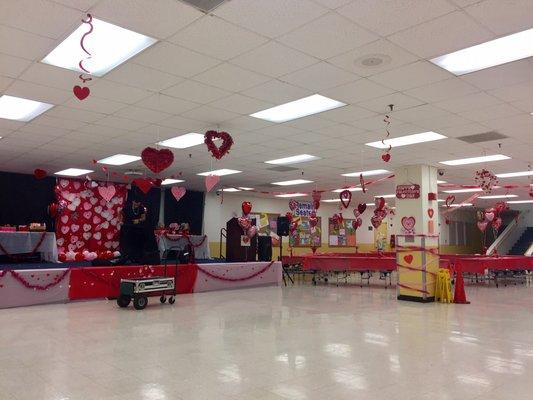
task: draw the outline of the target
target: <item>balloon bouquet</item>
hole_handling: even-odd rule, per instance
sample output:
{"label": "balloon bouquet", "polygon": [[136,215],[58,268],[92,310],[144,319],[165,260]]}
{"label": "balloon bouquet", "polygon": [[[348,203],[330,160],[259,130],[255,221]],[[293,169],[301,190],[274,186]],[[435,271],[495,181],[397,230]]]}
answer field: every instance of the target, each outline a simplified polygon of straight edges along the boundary
{"label": "balloon bouquet", "polygon": [[484,210],[479,210],[477,213],[477,226],[479,230],[483,233],[482,239],[482,243],[483,251],[486,251],[485,241],[486,237],[486,229],[490,224],[493,231],[494,239],[496,239],[498,235],[498,232],[502,224],[502,220],[501,216],[503,211],[507,209],[507,206],[505,202],[498,202],[492,207],[487,208]]}
{"label": "balloon bouquet", "polygon": [[241,205],[243,216],[238,218],[238,222],[239,226],[243,229],[244,234],[250,239],[251,239],[257,235],[257,227],[254,225],[252,225],[249,215],[252,209],[252,204],[248,201],[244,201]]}

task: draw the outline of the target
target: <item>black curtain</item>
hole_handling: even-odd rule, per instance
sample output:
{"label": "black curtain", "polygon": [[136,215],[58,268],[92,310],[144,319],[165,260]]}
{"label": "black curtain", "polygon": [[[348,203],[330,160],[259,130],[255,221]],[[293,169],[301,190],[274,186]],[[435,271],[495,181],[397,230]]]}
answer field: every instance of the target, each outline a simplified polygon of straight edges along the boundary
{"label": "black curtain", "polygon": [[130,204],[132,198],[138,199],[147,209],[147,215],[148,227],[153,230],[158,224],[160,207],[161,189],[153,187],[146,195],[136,186],[132,185],[130,190],[128,192],[128,197],[127,204]]}
{"label": "black curtain", "polygon": [[187,191],[185,195],[177,202],[170,190],[164,190],[165,196],[165,225],[167,226],[171,223],[177,222],[180,223],[190,223],[190,234],[200,235],[202,231],[204,204],[204,193],[197,191]]}
{"label": "black curtain", "polygon": [[36,179],[33,175],[4,172],[0,172],[0,225],[27,225],[33,222],[46,223],[47,231],[54,231],[53,220],[49,216],[47,212],[47,206],[51,203],[55,202],[55,195],[54,190],[56,179],[52,177],[47,177],[41,180]]}

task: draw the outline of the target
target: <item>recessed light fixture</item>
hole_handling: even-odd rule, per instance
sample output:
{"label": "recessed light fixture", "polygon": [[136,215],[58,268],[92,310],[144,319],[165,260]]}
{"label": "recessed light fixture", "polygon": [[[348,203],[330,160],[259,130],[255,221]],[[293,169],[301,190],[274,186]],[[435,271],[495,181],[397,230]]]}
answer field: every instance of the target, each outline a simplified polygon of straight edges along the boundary
{"label": "recessed light fixture", "polygon": [[506,195],[493,195],[483,196],[479,196],[478,199],[493,199],[510,198],[514,198],[518,197],[517,195],[513,194],[508,194]]}
{"label": "recessed light fixture", "polygon": [[216,170],[199,173],[196,175],[203,176],[207,176],[211,175],[216,176],[222,176],[240,173],[243,171],[228,169],[218,169],[220,170]]}
{"label": "recessed light fixture", "polygon": [[27,122],[53,107],[55,105],[22,98],[6,95],[0,96],[0,118],[25,122]]}
{"label": "recessed light fixture", "polygon": [[184,182],[184,180],[178,179],[167,178],[162,181],[161,185],[170,185],[172,184]]}
{"label": "recessed light fixture", "polygon": [[533,203],[533,200],[513,200],[506,203],[511,204],[526,204]]}
{"label": "recessed light fixture", "polygon": [[225,188],[218,191],[229,192],[239,192],[242,190],[235,188]]}
{"label": "recessed light fixture", "polygon": [[301,155],[297,155],[273,160],[265,161],[265,163],[272,164],[292,164],[306,162],[320,159],[320,158],[312,155],[304,154],[299,154]]}
{"label": "recessed light fixture", "polygon": [[301,184],[312,183],[313,181],[302,179],[295,179],[297,180],[282,181],[278,182],[274,182],[271,184],[275,185],[284,186],[297,185]]}
{"label": "recessed light fixture", "polygon": [[284,198],[296,197],[300,197],[307,196],[307,194],[305,193],[287,193],[283,194],[279,194],[275,195],[275,197]]}
{"label": "recessed light fixture", "polygon": [[443,184],[447,183],[447,181],[439,180],[437,180],[437,184]]}
{"label": "recessed light fixture", "polygon": [[341,188],[333,190],[332,192],[337,193],[339,193],[345,190],[347,190],[351,192],[362,191],[362,188],[360,187],[353,187],[349,188]]}
{"label": "recessed light fixture", "polygon": [[448,207],[455,207],[453,208],[460,207],[458,208],[463,207],[473,206],[473,204],[471,203],[463,203],[459,204],[452,204]]}
{"label": "recessed light fixture", "polygon": [[388,194],[384,195],[377,195],[373,196],[376,198],[381,198],[379,197],[386,198],[394,198],[397,196],[394,194]]}
{"label": "recessed light fixture", "polygon": [[55,175],[72,176],[80,176],[86,174],[88,174],[94,172],[93,170],[84,169],[72,168],[67,168],[69,169],[62,170],[55,173]]}
{"label": "recessed light fixture", "polygon": [[451,194],[458,193],[467,193],[476,192],[480,192],[483,190],[480,188],[466,188],[464,189],[446,190],[442,191],[445,193]]}
{"label": "recessed light fixture", "polygon": [[533,56],[533,48],[530,43],[533,43],[533,29],[530,29],[506,36],[441,56],[431,59],[430,61],[456,75],[461,75]]}
{"label": "recessed light fixture", "polygon": [[448,137],[432,131],[398,137],[382,141],[378,141],[367,143],[365,145],[369,146],[382,149],[386,149],[390,146],[397,147],[438,140],[444,139]]}
{"label": "recessed light fixture", "polygon": [[484,156],[476,157],[461,159],[452,160],[440,162],[442,164],[453,166],[470,164],[486,162],[506,160],[511,158],[501,154],[495,154],[497,155]]}
{"label": "recessed light fixture", "polygon": [[438,203],[443,202],[445,202],[445,200],[443,199],[438,199],[437,201]]}
{"label": "recessed light fixture", "polygon": [[[100,77],[158,41],[155,39],[103,21],[92,18],[93,30],[85,42],[86,46],[92,53],[92,57],[84,61],[83,65],[92,75]],[[84,60],[87,55],[83,51],[80,45],[81,38],[87,31],[86,24],[81,24],[78,28],[45,57],[41,62],[79,72],[84,72],[79,65],[80,60]]]}
{"label": "recessed light fixture", "polygon": [[372,170],[364,171],[349,173],[342,174],[342,176],[351,177],[357,177],[361,175],[361,174],[365,177],[390,173],[390,171],[382,169],[377,169],[379,170]]}
{"label": "recessed light fixture", "polygon": [[497,174],[495,175],[499,178],[507,178],[518,177],[531,176],[533,175],[533,171],[522,171],[520,172],[504,173]]}
{"label": "recessed light fixture", "polygon": [[347,104],[316,94],[315,94],[310,96],[267,109],[250,115],[250,116],[272,122],[279,123],[285,122],[307,116],[345,106]]}
{"label": "recessed light fixture", "polygon": [[118,154],[111,156],[97,161],[101,164],[113,165],[120,166],[118,165],[123,165],[140,160],[142,158],[138,156],[127,155],[123,154]]}
{"label": "recessed light fixture", "polygon": [[204,143],[204,135],[197,133],[192,132],[182,135],[159,142],[157,144],[162,146],[181,149],[187,148],[202,144]]}
{"label": "recessed light fixture", "polygon": [[245,191],[249,191],[254,190],[254,188],[244,187],[239,187],[237,188]]}
{"label": "recessed light fixture", "polygon": [[375,203],[366,203],[365,202],[366,206],[373,207],[375,206]]}
{"label": "recessed light fixture", "polygon": [[330,203],[339,202],[341,201],[339,197],[338,199],[330,199],[320,200],[323,202]]}

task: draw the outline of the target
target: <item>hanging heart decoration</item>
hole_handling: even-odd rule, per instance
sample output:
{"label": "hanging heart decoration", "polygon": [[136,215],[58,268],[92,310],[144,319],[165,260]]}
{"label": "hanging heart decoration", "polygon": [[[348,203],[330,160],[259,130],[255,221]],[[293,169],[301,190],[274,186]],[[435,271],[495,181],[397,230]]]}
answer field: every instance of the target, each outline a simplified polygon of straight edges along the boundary
{"label": "hanging heart decoration", "polygon": [[116,193],[116,189],[114,185],[111,184],[107,186],[99,186],[98,188],[98,192],[101,197],[108,202],[110,202],[113,197],[114,197]]}
{"label": "hanging heart decoration", "polygon": [[[83,51],[87,56],[80,60],[78,64],[79,68],[83,71],[79,75],[79,79],[84,83],[93,79],[90,77],[84,77],[84,73],[90,73],[83,64],[85,60],[91,59],[91,54],[86,48],[84,43],[85,37],[91,34],[94,28],[92,23],[92,19],[93,19],[91,14],[87,14],[87,19],[82,19],[81,21],[89,26],[89,30],[83,34],[80,40],[80,46]],[[73,87],[73,92],[76,97],[81,101],[88,97],[90,93],[90,89],[87,87],[81,87],[77,85]]]}
{"label": "hanging heart decoration", "polygon": [[252,204],[248,201],[244,201],[243,203],[242,201],[241,208],[244,216],[246,216],[251,212],[252,208]]}
{"label": "hanging heart decoration", "polygon": [[414,258],[412,254],[408,254],[403,257],[405,262],[408,264],[411,264]]}
{"label": "hanging heart decoration", "polygon": [[363,214],[366,209],[367,208],[366,203],[359,203],[357,207],[357,209],[359,213],[359,214]]}
{"label": "hanging heart decoration", "polygon": [[360,213],[358,209],[354,209],[353,212],[353,213],[356,219],[357,218],[360,216]]}
{"label": "hanging heart decoration", "polygon": [[80,101],[85,99],[86,98],[90,95],[90,91],[89,87],[81,87],[78,85],[77,85],[73,87],[73,93]]}
{"label": "hanging heart decoration", "polygon": [[47,172],[44,170],[39,168],[34,170],[34,177],[39,180],[40,180],[44,179],[47,175]]}
{"label": "hanging heart decoration", "polygon": [[360,217],[354,220],[352,220],[352,228],[355,230],[362,225],[362,220]]}
{"label": "hanging heart decoration", "polygon": [[352,193],[348,190],[346,189],[339,193],[340,201],[344,208],[348,208],[352,198]]}
{"label": "hanging heart decoration", "polygon": [[136,178],[138,179],[134,179],[132,183],[136,186],[145,194],[149,192],[153,185],[152,180],[148,178]]}
{"label": "hanging heart decoration", "polygon": [[[384,141],[390,137],[390,127],[391,123],[390,114],[393,110],[393,104],[389,104],[388,106],[390,110],[391,111],[387,114],[386,114],[384,119],[386,135],[385,138],[383,138],[381,142],[383,146],[387,146],[387,143]],[[392,147],[389,143],[387,150],[383,153],[381,157],[384,162],[389,162],[391,158],[390,152],[392,148]]]}
{"label": "hanging heart decoration", "polygon": [[172,152],[168,149],[164,149],[158,150],[151,147],[146,147],[141,153],[141,157],[143,162],[151,171],[155,173],[159,173],[167,168],[172,164],[174,160],[174,156]]}
{"label": "hanging heart decoration", "polygon": [[375,215],[374,214],[371,218],[371,223],[373,226],[373,227],[377,229],[381,224],[382,223],[382,219]]}
{"label": "hanging heart decoration", "polygon": [[376,196],[375,201],[376,210],[380,211],[381,209],[382,211],[385,205],[385,199],[382,197],[377,197]]}
{"label": "hanging heart decoration", "polygon": [[493,173],[488,170],[483,168],[484,169],[479,170],[475,172],[474,179],[477,185],[486,193],[491,193],[493,186],[498,183],[498,179]]}
{"label": "hanging heart decoration", "polygon": [[429,218],[432,219],[434,215],[434,210],[431,208],[430,207],[427,211]]}
{"label": "hanging heart decoration", "polygon": [[316,213],[317,212],[313,212],[315,211],[311,212],[309,219],[310,226],[313,228],[315,228],[317,226],[318,220]]}
{"label": "hanging heart decoration", "polygon": [[297,203],[299,202],[293,199],[292,198],[289,202],[289,208],[292,212],[293,211],[297,208],[299,203]]}
{"label": "hanging heart decoration", "polygon": [[450,208],[451,206],[455,201],[455,196],[453,195],[448,195],[445,200],[445,204],[447,208]]}
{"label": "hanging heart decoration", "polygon": [[413,216],[407,217],[408,216],[401,218],[401,223],[405,233],[408,234],[413,234],[414,232],[414,227],[416,223],[416,221],[414,217]]}
{"label": "hanging heart decoration", "polygon": [[[204,138],[204,142],[207,146],[208,150],[212,155],[214,157],[219,160],[227,154],[231,148],[234,142],[231,136],[226,132],[219,132],[212,130],[205,132]],[[219,148],[214,144],[214,140],[218,139],[222,139],[222,143]]]}
{"label": "hanging heart decoration", "polygon": [[[384,162],[389,162],[391,158],[391,157],[390,153],[386,152],[388,153],[381,154],[383,155],[381,157]],[[390,149],[388,150],[390,151]]]}
{"label": "hanging heart decoration", "polygon": [[206,191],[209,192],[217,185],[220,180],[220,176],[216,175],[209,175],[205,177],[205,181]]}
{"label": "hanging heart decoration", "polygon": [[171,192],[175,199],[178,201],[186,194],[186,188],[182,187],[176,187],[176,186],[171,188]]}
{"label": "hanging heart decoration", "polygon": [[364,178],[362,172],[359,177],[359,179],[361,187],[363,193],[366,193],[366,186]]}
{"label": "hanging heart decoration", "polygon": [[321,192],[319,191],[313,190],[312,193],[313,205],[315,210],[318,210],[320,206],[321,194]]}

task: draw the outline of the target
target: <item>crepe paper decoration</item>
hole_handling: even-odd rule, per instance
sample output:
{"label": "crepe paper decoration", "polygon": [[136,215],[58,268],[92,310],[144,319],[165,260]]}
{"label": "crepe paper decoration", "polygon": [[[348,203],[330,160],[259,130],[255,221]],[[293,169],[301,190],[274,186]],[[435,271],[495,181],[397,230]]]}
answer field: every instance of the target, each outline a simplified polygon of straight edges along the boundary
{"label": "crepe paper decoration", "polygon": [[172,164],[174,160],[174,156],[172,152],[168,149],[163,149],[159,150],[151,147],[146,147],[141,153],[141,157],[144,164],[153,172],[157,174],[168,168]]}
{"label": "crepe paper decoration", "polygon": [[[212,130],[205,132],[204,138],[204,142],[207,146],[209,152],[211,152],[212,156],[219,160],[227,154],[231,148],[234,142],[231,136],[226,132],[219,132]],[[214,142],[215,139],[222,139],[222,144],[218,148]]]}
{"label": "crepe paper decoration", "polygon": [[[385,122],[385,128],[386,134],[385,138],[382,139],[382,145],[386,145],[384,141],[390,137],[390,126],[391,122],[390,118],[390,114],[393,110],[394,105],[389,103],[388,107],[389,107],[390,111],[385,117],[383,121]],[[381,157],[384,162],[389,162],[391,158],[391,156],[390,152],[393,146],[389,145],[388,149],[383,153]]]}

